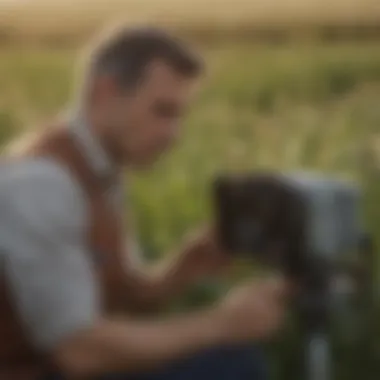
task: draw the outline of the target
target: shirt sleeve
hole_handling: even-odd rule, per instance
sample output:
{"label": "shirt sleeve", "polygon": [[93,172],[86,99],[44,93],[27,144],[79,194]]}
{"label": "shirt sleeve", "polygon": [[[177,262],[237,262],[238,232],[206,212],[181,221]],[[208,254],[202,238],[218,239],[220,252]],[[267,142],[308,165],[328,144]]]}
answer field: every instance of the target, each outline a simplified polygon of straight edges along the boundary
{"label": "shirt sleeve", "polygon": [[2,178],[0,184],[0,251],[3,258],[4,272],[13,301],[32,343],[40,350],[49,350],[55,347],[61,340],[77,331],[91,326],[99,316],[99,294],[92,264],[85,240],[86,217],[85,200],[82,194],[67,173],[57,166],[41,163],[17,169],[2,169]]}

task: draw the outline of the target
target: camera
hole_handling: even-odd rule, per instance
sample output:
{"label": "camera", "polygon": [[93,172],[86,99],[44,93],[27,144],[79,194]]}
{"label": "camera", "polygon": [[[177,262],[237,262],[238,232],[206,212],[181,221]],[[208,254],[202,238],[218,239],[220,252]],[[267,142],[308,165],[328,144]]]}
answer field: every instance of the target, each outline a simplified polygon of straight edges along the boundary
{"label": "camera", "polygon": [[353,182],[310,172],[283,173],[265,172],[258,173],[221,175],[215,180],[213,191],[216,230],[222,246],[229,252],[254,257],[265,263],[275,266],[279,266],[289,274],[295,276],[300,275],[317,260],[333,266],[358,247],[362,233],[362,227],[360,209],[361,195],[359,187]]}

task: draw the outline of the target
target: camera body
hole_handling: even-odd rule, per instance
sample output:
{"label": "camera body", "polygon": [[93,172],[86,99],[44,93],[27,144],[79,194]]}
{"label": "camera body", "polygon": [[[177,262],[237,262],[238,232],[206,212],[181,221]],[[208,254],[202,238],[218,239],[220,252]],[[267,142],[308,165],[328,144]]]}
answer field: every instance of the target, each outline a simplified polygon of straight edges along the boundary
{"label": "camera body", "polygon": [[288,174],[265,172],[239,175],[220,175],[214,183],[214,201],[216,225],[220,241],[227,251],[237,254],[252,255],[265,263],[283,268],[290,275],[299,276],[316,260],[335,265],[347,253],[358,248],[362,230],[360,212],[360,191],[354,183],[307,172],[292,173]]}

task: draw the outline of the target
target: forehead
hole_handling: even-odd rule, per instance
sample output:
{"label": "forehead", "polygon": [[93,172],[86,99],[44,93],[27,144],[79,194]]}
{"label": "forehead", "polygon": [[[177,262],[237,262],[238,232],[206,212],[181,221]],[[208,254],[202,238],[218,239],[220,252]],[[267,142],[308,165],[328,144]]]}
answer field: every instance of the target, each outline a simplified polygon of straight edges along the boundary
{"label": "forehead", "polygon": [[192,93],[195,88],[195,80],[187,77],[181,74],[168,64],[162,61],[158,60],[149,64],[146,68],[144,76],[141,85],[141,91],[153,95],[164,95],[183,96]]}

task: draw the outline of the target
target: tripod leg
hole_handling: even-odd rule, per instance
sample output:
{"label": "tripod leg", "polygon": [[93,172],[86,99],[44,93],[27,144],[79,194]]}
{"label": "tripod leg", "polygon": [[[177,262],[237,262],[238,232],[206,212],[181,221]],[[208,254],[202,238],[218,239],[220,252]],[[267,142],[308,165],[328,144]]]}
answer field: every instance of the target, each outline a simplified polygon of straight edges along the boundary
{"label": "tripod leg", "polygon": [[330,342],[327,334],[320,334],[316,333],[306,337],[305,346],[305,380],[330,380],[333,378],[331,362]]}

